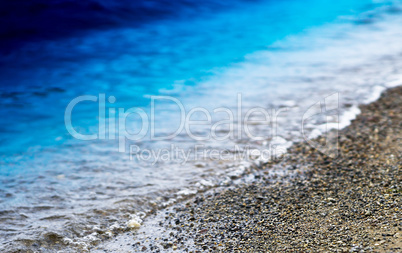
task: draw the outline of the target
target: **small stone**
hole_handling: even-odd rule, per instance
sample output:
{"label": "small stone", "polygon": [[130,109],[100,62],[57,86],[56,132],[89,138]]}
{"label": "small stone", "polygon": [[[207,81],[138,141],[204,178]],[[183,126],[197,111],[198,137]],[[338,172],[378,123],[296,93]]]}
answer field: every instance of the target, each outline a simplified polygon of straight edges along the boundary
{"label": "small stone", "polygon": [[128,227],[131,228],[140,228],[141,226],[141,225],[138,219],[131,219],[127,224]]}

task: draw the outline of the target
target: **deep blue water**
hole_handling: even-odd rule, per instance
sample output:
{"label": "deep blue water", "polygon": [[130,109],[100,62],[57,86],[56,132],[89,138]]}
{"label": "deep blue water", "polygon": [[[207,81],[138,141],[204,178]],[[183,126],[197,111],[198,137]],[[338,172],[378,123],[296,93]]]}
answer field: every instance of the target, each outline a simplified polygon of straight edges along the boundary
{"label": "deep blue water", "polygon": [[61,37],[67,37],[78,33],[82,34],[91,30],[97,30],[116,27],[126,27],[140,26],[144,24],[168,18],[180,19],[181,18],[191,18],[192,15],[197,15],[201,13],[215,12],[224,9],[228,9],[237,5],[242,0],[237,0],[228,2],[209,0],[202,1],[194,0],[166,1],[168,0],[134,0],[136,1],[124,0],[111,1],[109,0],[89,0],[85,1],[69,0],[35,0],[31,1],[19,0],[12,1],[4,1],[1,3],[0,20],[0,52],[8,54],[10,50],[18,48],[23,45],[28,41],[33,41],[50,40]]}

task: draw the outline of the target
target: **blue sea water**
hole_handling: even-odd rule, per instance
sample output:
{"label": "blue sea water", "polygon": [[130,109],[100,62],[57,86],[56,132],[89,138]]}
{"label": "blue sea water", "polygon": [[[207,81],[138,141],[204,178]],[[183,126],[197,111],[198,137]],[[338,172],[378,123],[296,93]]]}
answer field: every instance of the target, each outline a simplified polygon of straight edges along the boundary
{"label": "blue sea water", "polygon": [[[133,210],[146,210],[151,200],[165,196],[163,192],[183,187],[199,179],[204,179],[205,173],[199,173],[191,166],[153,165],[144,169],[144,165],[130,162],[127,153],[119,153],[117,140],[80,141],[73,138],[66,129],[64,116],[67,105],[76,97],[84,95],[114,97],[116,102],[106,102],[106,110],[113,108],[140,108],[149,113],[151,95],[168,95],[180,99],[190,109],[194,106],[231,106],[237,92],[243,92],[246,106],[261,105],[253,98],[260,96],[262,87],[267,98],[273,99],[263,105],[279,105],[279,100],[286,100],[288,104],[297,103],[302,90],[315,88],[324,92],[325,88],[319,82],[304,87],[301,82],[285,79],[296,73],[286,73],[287,69],[295,68],[298,76],[314,79],[316,73],[303,72],[310,55],[301,53],[320,49],[313,47],[321,39],[340,41],[354,32],[342,33],[342,26],[367,26],[381,19],[381,14],[369,11],[384,8],[390,13],[395,5],[395,1],[351,0],[330,1],[326,0],[283,0],[236,1],[229,4],[221,1],[99,1],[88,4],[77,1],[38,1],[32,3],[29,14],[17,7],[18,1],[5,7],[1,18],[13,25],[0,27],[3,46],[0,68],[0,207],[5,217],[27,212],[21,211],[45,205],[49,214],[59,213],[65,218],[52,220],[59,231],[69,231],[65,224],[91,219],[81,214],[89,210],[120,207],[119,201],[131,202]],[[99,116],[98,103],[85,101],[74,109],[72,121],[76,131],[83,134],[98,134],[101,120],[108,121],[111,115]],[[25,221],[37,224],[27,238],[35,238],[43,232],[43,211],[34,211],[21,221],[10,222],[0,232],[5,243],[12,242],[17,234],[26,228]],[[157,114],[161,133],[170,132],[177,122],[172,108],[164,104]],[[145,138],[134,143],[144,148],[154,149],[174,143],[188,147],[197,142],[180,135],[176,140],[157,142]],[[316,67],[324,72],[326,64],[340,55],[324,55]],[[275,82],[267,79],[265,83],[258,83],[266,72],[282,76]],[[259,69],[255,66],[263,66],[261,74],[253,74],[253,79],[244,78],[250,73]],[[139,118],[131,118],[132,131],[138,130]],[[320,30],[313,41],[308,40],[309,31]],[[341,89],[351,94],[355,91],[344,83]],[[294,39],[292,46],[285,46],[280,42]],[[249,71],[245,63],[251,60],[253,64]],[[223,148],[228,144],[207,143]],[[262,60],[266,53],[273,56],[267,60]],[[276,70],[277,63],[283,60],[284,64]],[[13,19],[8,13],[17,13]]]}
{"label": "blue sea water", "polygon": [[[339,15],[349,15],[373,8],[373,1],[338,1],[335,5],[330,1],[300,1],[288,0],[286,1],[269,1],[246,3],[237,8],[219,9],[193,16],[185,20],[172,17],[148,24],[144,23],[142,27],[132,29],[124,28],[105,29],[58,40],[37,42],[1,59],[2,67],[0,74],[2,102],[0,113],[2,120],[2,129],[1,142],[8,145],[1,145],[1,155],[10,155],[27,151],[34,147],[46,147],[61,144],[54,140],[60,136],[68,138],[63,121],[64,110],[68,102],[78,95],[107,93],[126,100],[129,107],[146,105],[148,101],[143,95],[158,94],[159,89],[171,89],[177,80],[184,80],[186,85],[193,85],[213,74],[214,69],[229,66],[234,63],[242,61],[246,55],[258,50],[267,49],[270,44],[287,36],[299,33],[306,29],[334,21]],[[88,115],[84,112],[77,120],[86,121],[79,126],[86,130],[97,124],[95,115]],[[155,10],[159,3],[154,1]]]}

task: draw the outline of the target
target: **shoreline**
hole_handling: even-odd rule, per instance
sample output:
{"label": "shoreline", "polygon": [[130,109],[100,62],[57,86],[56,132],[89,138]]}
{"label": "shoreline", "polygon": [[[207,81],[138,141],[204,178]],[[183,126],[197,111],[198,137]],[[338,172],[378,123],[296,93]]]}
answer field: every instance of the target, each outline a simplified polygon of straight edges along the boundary
{"label": "shoreline", "polygon": [[[301,251],[358,252],[363,251],[386,252],[399,252],[402,248],[402,219],[401,208],[402,154],[400,145],[402,114],[402,86],[387,89],[378,100],[367,105],[360,105],[361,112],[349,126],[339,131],[339,155],[334,159],[322,154],[305,143],[295,143],[282,160],[265,163],[254,176],[253,182],[222,189],[214,189],[162,211],[153,224],[155,230],[161,231],[152,238],[145,236],[143,241],[137,237],[141,231],[134,231],[135,235],[129,233],[114,242],[99,245],[94,250],[103,250],[108,253],[118,248],[136,252],[140,251],[167,252],[176,250],[180,252],[225,251],[254,252],[284,252]],[[294,166],[296,177],[292,177],[272,183],[269,178],[269,172],[276,166]],[[326,142],[322,137],[318,137],[317,141]]]}
{"label": "shoreline", "polygon": [[[317,237],[303,238],[302,233],[321,233],[324,223],[312,232],[307,229],[311,223],[299,220],[309,215],[319,220],[331,215],[340,220],[349,218],[351,210],[360,210],[333,195],[317,194],[326,198],[311,203],[292,192],[306,189],[316,179],[314,173],[327,175],[320,166],[335,166],[338,160],[329,159],[308,146],[297,142],[310,139],[317,145],[331,127],[342,129],[361,113],[360,106],[376,101],[385,89],[402,84],[402,42],[400,3],[377,3],[363,8],[362,3],[349,3],[345,1],[331,7],[318,4],[314,10],[299,3],[292,5],[274,3],[292,16],[305,9],[307,14],[298,22],[282,22],[276,18],[276,10],[270,3],[222,13],[209,20],[197,19],[190,22],[158,22],[136,32],[129,28],[120,28],[62,39],[56,43],[49,41],[6,57],[15,61],[4,70],[4,84],[11,86],[4,93],[5,140],[12,140],[5,150],[1,209],[2,229],[2,250],[9,252],[53,252],[59,250],[66,252],[100,252],[211,251],[287,251],[293,249],[304,252]],[[100,85],[120,102],[109,106],[115,109],[147,104],[148,94],[174,96],[189,109],[200,106],[210,112],[220,107],[229,108],[233,112],[259,107],[269,110],[270,128],[264,123],[250,124],[251,133],[267,135],[262,142],[246,136],[200,142],[185,134],[166,142],[141,139],[137,146],[139,151],[157,153],[156,164],[145,158],[116,153],[120,139],[87,142],[77,141],[65,131],[55,115],[62,114],[70,96],[81,95],[83,87],[76,82],[88,83],[87,93],[98,95]],[[379,159],[388,146],[376,148],[377,143],[390,141],[376,136],[380,130],[365,128],[367,139],[354,139],[348,145],[365,146],[368,141],[375,143],[373,151],[369,148],[360,152],[368,155],[365,161],[353,151],[349,161],[338,161],[342,166],[356,168]],[[234,158],[216,159],[187,156],[185,163],[175,156],[161,159],[165,147],[174,145],[184,151],[202,144],[202,151],[211,148],[236,154]],[[174,128],[178,114],[162,102],[156,118],[162,134]],[[78,109],[74,125],[90,130],[102,121]],[[360,214],[373,213],[391,197],[376,190],[381,197],[361,210]],[[372,243],[357,245],[350,237],[336,244],[344,250],[366,250]],[[329,14],[346,11],[349,4],[360,8],[349,15],[333,15],[334,20],[321,23],[309,18],[318,15],[327,20]],[[304,115],[315,102],[322,113],[305,121]],[[160,41],[180,42],[175,39],[186,41],[182,47],[161,46]],[[263,238],[269,246],[255,246],[247,242],[253,238]],[[19,102],[23,97],[26,103],[35,105],[26,116]],[[365,120],[375,125],[388,115],[378,114]],[[213,127],[198,126],[197,135],[211,134]],[[304,240],[290,249],[281,247],[294,238]],[[391,151],[399,155],[383,158],[400,165],[399,151]],[[347,218],[341,208],[324,209],[340,205],[349,205]],[[217,135],[223,136],[231,130],[222,125]],[[226,118],[222,115],[212,115],[213,122]],[[290,230],[286,226],[291,221],[299,224]],[[349,146],[337,158],[342,159],[350,150]],[[215,210],[213,205],[227,205],[226,209]],[[219,237],[218,232],[231,235],[232,239]],[[170,61],[179,62],[178,68],[170,68]],[[211,46],[204,47],[205,38],[211,38]],[[264,155],[252,156],[254,150],[264,151]],[[238,28],[222,33],[229,24]],[[222,48],[222,41],[234,42],[228,47]],[[391,204],[400,209],[400,197]],[[141,87],[150,80],[156,81],[155,85]],[[325,185],[320,185],[324,189],[340,193]],[[332,227],[323,232],[333,233],[337,229]],[[383,179],[386,171],[378,174],[377,179]],[[250,220],[260,229],[254,232]],[[336,105],[332,99],[335,92],[338,96]],[[308,212],[316,207],[321,214]],[[36,127],[22,123],[31,120]],[[330,149],[319,149],[330,156]],[[271,19],[276,26],[266,27]],[[134,117],[130,126],[140,122]],[[244,98],[237,107],[239,94]],[[224,227],[226,221],[231,221],[231,227]],[[343,170],[334,176],[344,177]],[[359,203],[363,193],[355,196]],[[52,110],[47,110],[47,104],[53,104]],[[361,172],[355,178],[368,176]],[[283,153],[280,159],[268,162]],[[400,184],[397,180],[396,187],[399,194]],[[275,199],[267,198],[273,191]],[[274,223],[266,226],[264,219]],[[220,224],[214,213],[220,214]],[[264,229],[273,230],[269,236]],[[172,90],[164,84],[173,84]],[[284,206],[287,197],[290,206]],[[239,203],[231,203],[232,197]]]}

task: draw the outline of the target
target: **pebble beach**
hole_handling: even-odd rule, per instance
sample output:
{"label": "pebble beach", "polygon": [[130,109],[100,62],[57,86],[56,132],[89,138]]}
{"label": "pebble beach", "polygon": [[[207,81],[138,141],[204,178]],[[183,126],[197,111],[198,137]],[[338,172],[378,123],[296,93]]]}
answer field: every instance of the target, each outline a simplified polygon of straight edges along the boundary
{"label": "pebble beach", "polygon": [[[339,153],[336,158],[331,158],[304,143],[295,144],[289,150],[288,154],[278,161],[272,161],[261,166],[255,174],[253,182],[231,187],[210,190],[205,193],[176,206],[164,213],[164,220],[158,224],[166,231],[172,231],[164,236],[135,242],[130,248],[134,251],[159,252],[175,251],[182,252],[402,252],[401,180],[402,156],[401,150],[402,126],[402,86],[385,91],[378,101],[360,107],[362,113],[346,128],[341,130],[338,137]],[[278,166],[283,167],[294,166],[294,173],[273,183],[268,172]],[[317,141],[325,142],[320,136]]]}

